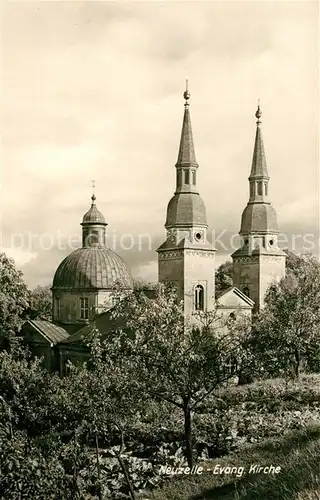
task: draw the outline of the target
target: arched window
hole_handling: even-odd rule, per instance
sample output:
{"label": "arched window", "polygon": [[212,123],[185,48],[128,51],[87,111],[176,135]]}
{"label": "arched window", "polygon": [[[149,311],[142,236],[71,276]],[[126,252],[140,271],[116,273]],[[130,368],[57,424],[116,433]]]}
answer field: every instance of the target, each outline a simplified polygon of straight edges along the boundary
{"label": "arched window", "polygon": [[231,320],[235,320],[236,318],[235,313],[233,312],[231,312],[229,316],[229,317]]}
{"label": "arched window", "polygon": [[195,288],[195,310],[204,310],[204,289],[202,285],[197,285]]}
{"label": "arched window", "polygon": [[258,182],[258,195],[262,195],[263,194],[262,189],[262,182]]}
{"label": "arched window", "polygon": [[255,187],[254,183],[250,183],[250,197],[254,197],[255,191]]}
{"label": "arched window", "polygon": [[269,184],[265,183],[265,193],[266,197],[268,194],[268,185]]}
{"label": "arched window", "polygon": [[247,286],[243,288],[243,292],[246,296],[250,298],[250,291],[248,287]]}
{"label": "arched window", "polygon": [[196,183],[196,171],[192,171],[192,182],[194,186]]}

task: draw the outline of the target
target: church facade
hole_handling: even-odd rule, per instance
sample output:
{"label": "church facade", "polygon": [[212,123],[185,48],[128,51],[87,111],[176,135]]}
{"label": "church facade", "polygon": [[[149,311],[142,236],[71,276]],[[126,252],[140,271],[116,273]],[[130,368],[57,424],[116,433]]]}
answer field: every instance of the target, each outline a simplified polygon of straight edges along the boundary
{"label": "church facade", "polygon": [[[192,132],[188,89],[184,93],[185,102],[182,129],[177,161],[175,165],[176,188],[168,204],[165,223],[166,239],[158,249],[158,282],[174,284],[179,298],[183,300],[185,317],[190,317],[194,314],[215,309],[222,315],[233,315],[239,312],[249,315],[263,307],[264,296],[269,286],[283,278],[285,271],[285,253],[278,247],[277,236],[279,232],[276,213],[269,200],[269,179],[261,130],[261,112],[259,106],[256,113],[257,125],[252,164],[249,180],[249,201],[242,214],[240,231],[241,247],[233,253],[233,286],[215,299],[215,253],[214,242],[209,241],[209,229],[204,202],[200,196],[197,186],[199,167],[196,158]],[[23,328],[23,333],[34,354],[44,353],[46,367],[62,371],[67,359],[78,359],[85,355],[86,349],[82,340],[88,330],[90,322],[94,319],[101,333],[111,327],[109,312],[104,310],[106,303],[111,309],[114,290],[120,288],[129,294],[133,289],[133,280],[129,269],[120,256],[106,246],[106,223],[103,215],[97,208],[94,194],[90,208],[85,214],[82,221],[82,247],[74,251],[61,262],[54,275],[52,287],[52,321],[35,320],[27,322]]]}

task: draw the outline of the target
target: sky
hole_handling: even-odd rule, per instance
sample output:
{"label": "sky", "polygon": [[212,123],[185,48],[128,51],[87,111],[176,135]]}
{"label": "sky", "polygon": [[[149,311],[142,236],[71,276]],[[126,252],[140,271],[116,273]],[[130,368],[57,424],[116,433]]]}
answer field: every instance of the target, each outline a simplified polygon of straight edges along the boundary
{"label": "sky", "polygon": [[217,265],[229,258],[240,226],[241,214],[248,200],[248,176],[250,172],[255,132],[255,113],[259,98],[262,112],[262,129],[270,179],[269,196],[277,213],[284,246],[300,251],[317,251],[319,227],[319,19],[317,2],[257,2],[180,2],[6,1],[2,9],[1,78],[2,116],[1,172],[2,196],[1,245],[4,251],[15,260],[29,286],[51,284],[56,267],[65,256],[80,245],[81,219],[89,207],[94,178],[98,207],[108,222],[109,244],[127,263],[135,277],[152,281],[157,280],[157,247],[164,241],[166,208],[175,188],[175,172],[183,115],[185,79],[189,79],[190,107],[196,155],[199,165],[197,184],[206,206],[208,222],[217,239]]}

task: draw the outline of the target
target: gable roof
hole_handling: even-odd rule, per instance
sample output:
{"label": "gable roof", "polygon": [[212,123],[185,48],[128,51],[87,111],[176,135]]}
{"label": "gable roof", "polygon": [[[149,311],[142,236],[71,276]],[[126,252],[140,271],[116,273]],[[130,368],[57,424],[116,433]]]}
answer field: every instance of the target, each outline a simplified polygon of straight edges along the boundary
{"label": "gable roof", "polygon": [[25,325],[30,327],[29,328],[33,329],[45,339],[49,342],[54,345],[68,338],[69,336],[68,332],[64,328],[53,323],[49,321],[43,320],[28,320]]}
{"label": "gable roof", "polygon": [[89,323],[78,330],[67,338],[61,341],[61,345],[72,344],[79,344],[86,345],[85,339],[91,332],[93,327],[96,327],[102,335],[111,331],[119,327],[124,327],[122,318],[112,318],[112,311],[108,310],[96,316],[94,324]]}
{"label": "gable roof", "polygon": [[221,293],[217,300],[217,304],[218,308],[239,308],[252,309],[254,305],[254,301],[242,292],[236,287],[231,287]]}

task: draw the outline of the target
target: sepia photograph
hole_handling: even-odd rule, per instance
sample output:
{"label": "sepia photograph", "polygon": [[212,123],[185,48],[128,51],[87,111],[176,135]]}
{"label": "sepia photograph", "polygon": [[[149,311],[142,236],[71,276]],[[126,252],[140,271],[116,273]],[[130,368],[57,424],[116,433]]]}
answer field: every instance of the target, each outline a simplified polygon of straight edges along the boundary
{"label": "sepia photograph", "polygon": [[320,317],[319,34],[319,5],[318,1],[273,0],[3,0],[0,9],[1,97],[0,168],[0,500],[320,500]]}

